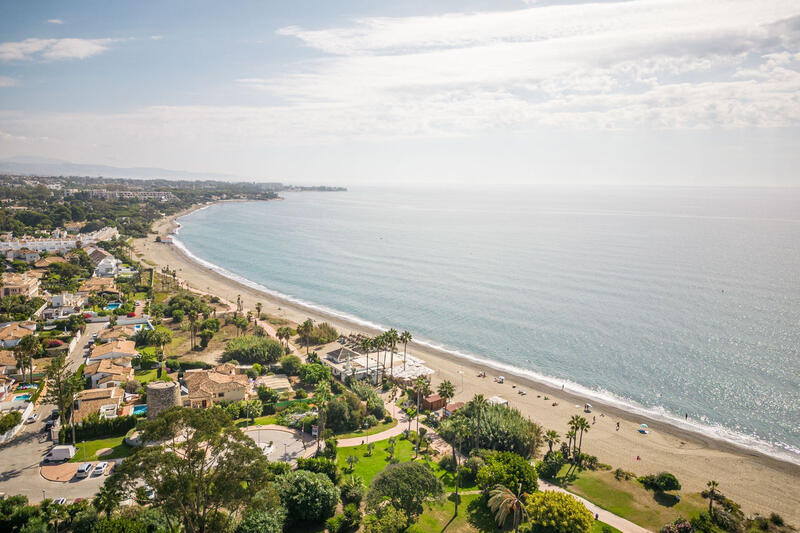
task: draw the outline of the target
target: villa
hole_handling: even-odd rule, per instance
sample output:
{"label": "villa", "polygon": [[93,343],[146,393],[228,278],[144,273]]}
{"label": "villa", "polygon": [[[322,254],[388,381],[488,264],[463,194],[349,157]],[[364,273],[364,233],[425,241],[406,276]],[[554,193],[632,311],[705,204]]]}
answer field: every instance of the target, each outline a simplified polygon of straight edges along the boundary
{"label": "villa", "polygon": [[111,296],[118,296],[119,292],[117,289],[113,278],[105,277],[93,277],[84,281],[84,283],[79,287],[78,292],[79,295],[87,295],[91,293],[96,293]]}
{"label": "villa", "polygon": [[34,267],[39,268],[47,268],[52,265],[58,263],[65,263],[68,261],[60,256],[51,256],[42,258],[34,262]]}
{"label": "villa", "polygon": [[[63,252],[98,242],[111,240],[116,238],[120,235],[116,228],[109,227],[105,227],[96,231],[87,234],[67,235],[57,234],[60,236],[53,238],[38,238],[27,236],[17,239],[13,239],[5,241],[0,241],[0,252],[13,251],[17,251],[25,249],[35,252],[47,252],[54,253]],[[37,260],[40,257],[37,256],[33,261]]]}
{"label": "villa", "polygon": [[81,391],[76,394],[73,409],[73,421],[76,423],[80,422],[94,413],[99,413],[101,418],[115,418],[124,396],[124,392],[120,389],[115,387],[91,389]]}
{"label": "villa", "polygon": [[133,326],[121,325],[117,325],[103,330],[98,334],[97,341],[100,343],[123,340],[126,340],[135,335],[137,331]]}
{"label": "villa", "polygon": [[89,378],[91,383],[91,388],[100,388],[119,387],[130,381],[134,380],[134,372],[129,358],[124,357],[116,359],[103,359],[84,368],[83,374],[85,378]]}
{"label": "villa", "polygon": [[35,276],[31,276],[26,273],[2,273],[2,292],[0,292],[0,299],[12,295],[23,295],[29,297],[33,297],[37,296],[39,292],[40,282]]}
{"label": "villa", "polygon": [[100,248],[95,248],[89,253],[89,257],[95,267],[95,276],[100,277],[115,277],[118,273],[121,262],[108,252]]}
{"label": "villa", "polygon": [[453,415],[459,410],[464,407],[465,403],[460,401],[459,402],[455,402],[448,404],[445,406],[443,414],[445,418]]}
{"label": "villa", "polygon": [[189,370],[184,373],[183,380],[188,392],[183,401],[185,407],[206,408],[220,402],[229,402],[247,400],[250,389],[250,382],[247,375],[222,373],[212,370]]}
{"label": "villa", "polygon": [[423,410],[436,411],[445,407],[445,399],[438,394],[433,394],[426,397],[422,398],[421,402],[421,406]]}
{"label": "villa", "polygon": [[35,333],[36,329],[36,323],[31,321],[27,321],[23,322],[12,322],[5,325],[0,331],[0,346],[7,348],[12,348],[18,345],[21,339],[26,336]]}
{"label": "villa", "polygon": [[50,307],[43,312],[43,318],[46,320],[55,320],[67,317],[79,311],[86,303],[87,297],[71,293],[63,292],[51,297]]}
{"label": "villa", "polygon": [[134,341],[128,340],[118,340],[99,345],[92,350],[90,355],[87,359],[87,366],[105,359],[134,358],[140,356],[139,352],[135,349],[135,345]]}
{"label": "villa", "polygon": [[4,375],[18,374],[17,362],[14,356],[14,352],[10,350],[0,349],[0,375],[6,376]]}

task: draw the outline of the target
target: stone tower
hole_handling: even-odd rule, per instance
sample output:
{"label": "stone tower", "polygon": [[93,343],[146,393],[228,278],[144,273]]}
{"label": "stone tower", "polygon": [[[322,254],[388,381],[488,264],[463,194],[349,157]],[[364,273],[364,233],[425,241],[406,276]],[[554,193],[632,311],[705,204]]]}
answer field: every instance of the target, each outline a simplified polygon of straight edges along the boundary
{"label": "stone tower", "polygon": [[180,387],[177,382],[156,381],[147,383],[146,387],[147,399],[147,419],[151,420],[163,411],[181,405],[180,392]]}

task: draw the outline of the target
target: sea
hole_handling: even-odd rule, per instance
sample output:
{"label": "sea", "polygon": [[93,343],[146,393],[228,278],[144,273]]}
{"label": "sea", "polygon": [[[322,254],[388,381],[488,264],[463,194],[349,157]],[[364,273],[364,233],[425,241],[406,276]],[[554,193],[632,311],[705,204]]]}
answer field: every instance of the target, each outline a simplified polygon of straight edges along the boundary
{"label": "sea", "polygon": [[486,188],[353,188],[345,192],[282,192],[283,201],[214,204],[181,218],[177,242],[190,256],[222,274],[305,305],[330,312],[368,326],[410,331],[417,341],[495,366],[499,372],[517,373],[625,409],[800,464],[800,189],[566,187],[552,186]]}

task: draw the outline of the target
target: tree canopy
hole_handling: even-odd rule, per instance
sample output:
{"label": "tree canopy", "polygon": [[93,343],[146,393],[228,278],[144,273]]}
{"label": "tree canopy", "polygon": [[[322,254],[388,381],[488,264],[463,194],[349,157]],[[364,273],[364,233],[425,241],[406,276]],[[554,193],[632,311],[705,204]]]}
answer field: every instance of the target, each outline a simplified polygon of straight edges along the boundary
{"label": "tree canopy", "polygon": [[583,504],[570,495],[554,491],[537,492],[530,496],[526,504],[526,509],[530,522],[521,530],[533,533],[589,533],[593,529],[594,517]]}
{"label": "tree canopy", "polygon": [[427,465],[419,462],[408,462],[389,465],[372,479],[366,498],[367,508],[372,511],[378,510],[385,505],[389,504],[402,511],[408,516],[418,515],[422,510],[422,503],[427,500],[439,498],[443,493],[443,487],[441,482]]}

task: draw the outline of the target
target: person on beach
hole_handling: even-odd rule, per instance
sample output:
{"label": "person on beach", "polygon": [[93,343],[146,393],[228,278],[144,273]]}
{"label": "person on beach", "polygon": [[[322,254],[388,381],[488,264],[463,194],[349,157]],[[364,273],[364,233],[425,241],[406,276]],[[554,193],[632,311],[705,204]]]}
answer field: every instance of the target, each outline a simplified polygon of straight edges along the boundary
{"label": "person on beach", "polygon": [[593,421],[592,423],[593,425],[596,424],[596,416],[593,416]]}
{"label": "person on beach", "polygon": [[616,424],[616,431],[619,431],[620,427],[620,423],[619,420]]}

